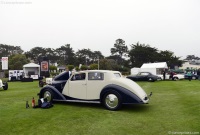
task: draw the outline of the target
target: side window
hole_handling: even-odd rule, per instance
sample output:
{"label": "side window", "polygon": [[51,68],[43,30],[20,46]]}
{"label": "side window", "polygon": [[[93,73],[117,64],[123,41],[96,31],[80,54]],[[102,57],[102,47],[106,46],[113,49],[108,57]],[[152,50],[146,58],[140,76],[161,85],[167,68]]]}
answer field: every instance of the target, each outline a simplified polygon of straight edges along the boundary
{"label": "side window", "polygon": [[72,76],[71,81],[85,80],[85,73],[78,73],[80,74],[76,74]]}
{"label": "side window", "polygon": [[88,80],[104,80],[104,74],[103,73],[95,72],[91,72],[89,73],[88,74]]}
{"label": "side window", "polygon": [[146,72],[142,73],[140,74],[142,75],[148,75],[148,73],[144,73]]}

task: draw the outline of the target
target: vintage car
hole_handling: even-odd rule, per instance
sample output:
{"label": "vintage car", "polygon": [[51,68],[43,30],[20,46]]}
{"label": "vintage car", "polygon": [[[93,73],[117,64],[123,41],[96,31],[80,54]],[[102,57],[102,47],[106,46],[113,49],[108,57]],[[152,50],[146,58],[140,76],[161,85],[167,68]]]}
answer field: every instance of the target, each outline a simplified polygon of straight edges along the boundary
{"label": "vintage car", "polygon": [[[167,72],[169,73],[166,73],[165,78],[167,80],[174,80],[172,81],[183,80],[184,79],[184,75],[182,74],[180,74],[173,72],[173,77],[171,77],[171,72]],[[161,77],[162,81],[163,79],[163,75],[156,75],[160,77]]]}
{"label": "vintage car", "polygon": [[[191,76],[192,81],[193,80],[196,80],[200,77],[197,75],[192,73]],[[189,79],[188,74],[184,74],[184,78],[187,79]]]}
{"label": "vintage car", "polygon": [[147,72],[139,72],[138,74],[134,75],[130,75],[125,78],[127,78],[134,81],[149,81],[153,82],[159,80],[161,80],[161,77],[151,74],[153,73]]}
{"label": "vintage car", "polygon": [[48,102],[55,101],[80,102],[85,103],[100,103],[104,105],[106,109],[111,110],[118,110],[122,104],[146,104],[149,102],[149,98],[152,94],[147,95],[145,91],[136,83],[122,76],[120,72],[116,71],[100,70],[87,70],[85,71],[81,71],[72,73],[72,74],[68,80],[67,73],[68,72],[64,72],[54,78],[51,84],[46,85],[42,88],[38,94],[40,98],[45,98]]}
{"label": "vintage car", "polygon": [[1,78],[0,80],[0,88],[4,88],[2,89],[7,90],[8,88],[8,83],[6,82],[2,82]]}

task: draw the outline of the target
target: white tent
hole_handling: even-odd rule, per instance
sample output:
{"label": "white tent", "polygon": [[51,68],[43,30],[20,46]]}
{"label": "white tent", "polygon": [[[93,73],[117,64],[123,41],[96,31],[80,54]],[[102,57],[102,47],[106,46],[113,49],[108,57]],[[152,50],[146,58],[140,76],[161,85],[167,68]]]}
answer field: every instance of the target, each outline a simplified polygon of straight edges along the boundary
{"label": "white tent", "polygon": [[145,63],[141,66],[140,70],[141,68],[141,71],[148,71],[152,73],[153,74],[157,75],[162,74],[162,73],[164,69],[168,69],[167,63],[165,62],[160,62],[156,63]]}
{"label": "white tent", "polygon": [[38,79],[38,78],[40,75],[40,65],[34,63],[31,63],[24,65],[23,68],[24,73],[26,78],[30,77],[34,79]]}
{"label": "white tent", "polygon": [[157,63],[145,63],[140,67],[143,68],[160,68],[165,69],[163,68],[168,69],[167,63],[165,62],[159,62]]}
{"label": "white tent", "polygon": [[157,63],[145,63],[139,68],[132,68],[131,70],[131,74],[137,74],[139,72],[150,72],[155,75],[157,75],[162,74],[162,73],[164,69],[168,69],[167,63],[165,62],[159,62]]}

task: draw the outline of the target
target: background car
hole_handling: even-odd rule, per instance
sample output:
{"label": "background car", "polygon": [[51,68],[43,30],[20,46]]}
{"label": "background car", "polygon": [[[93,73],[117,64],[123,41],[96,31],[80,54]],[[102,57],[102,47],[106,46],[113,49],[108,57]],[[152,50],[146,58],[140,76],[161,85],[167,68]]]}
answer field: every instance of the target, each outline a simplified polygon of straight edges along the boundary
{"label": "background car", "polygon": [[1,78],[0,80],[0,88],[4,88],[2,89],[7,90],[8,88],[8,83],[6,82],[2,82]]}
{"label": "background car", "polygon": [[144,104],[148,103],[150,95],[147,95],[145,91],[136,83],[132,81],[129,79],[122,77],[121,73],[119,71],[97,70],[88,70],[84,71],[74,72],[69,79],[67,78],[66,77],[67,72],[64,72],[54,78],[51,84],[46,85],[41,89],[39,94],[40,98],[45,98],[48,102],[55,101],[80,102],[85,103],[100,103],[105,106],[106,109],[111,110],[118,110],[121,106],[123,104]]}
{"label": "background car", "polygon": [[161,80],[161,77],[151,74],[153,73],[147,72],[140,72],[136,75],[130,75],[126,77],[126,78],[130,79],[134,81],[149,81],[153,82],[159,80]]}
{"label": "background car", "polygon": [[[192,73],[191,75],[191,79],[194,80],[198,79],[199,76],[195,74]],[[184,78],[187,79],[188,79],[188,74],[184,74]]]}

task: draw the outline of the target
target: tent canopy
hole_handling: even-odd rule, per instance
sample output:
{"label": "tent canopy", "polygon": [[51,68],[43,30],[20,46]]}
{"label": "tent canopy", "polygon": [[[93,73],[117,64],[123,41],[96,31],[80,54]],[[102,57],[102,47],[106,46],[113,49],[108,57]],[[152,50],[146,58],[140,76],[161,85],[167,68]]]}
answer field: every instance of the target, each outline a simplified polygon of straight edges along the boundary
{"label": "tent canopy", "polygon": [[26,78],[31,77],[34,79],[37,79],[40,75],[40,65],[34,63],[30,63],[23,66],[24,75]]}
{"label": "tent canopy", "polygon": [[160,62],[156,63],[145,63],[140,67],[143,68],[163,68],[168,69],[167,63],[165,62]]}
{"label": "tent canopy", "polygon": [[23,68],[30,67],[40,67],[40,65],[34,63],[30,63],[25,65],[24,64]]}

